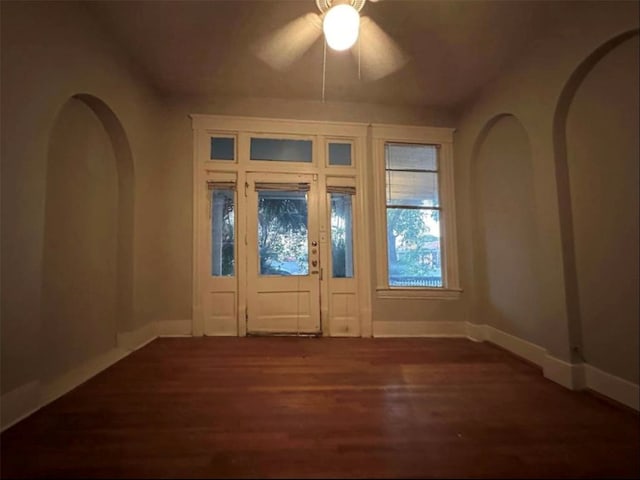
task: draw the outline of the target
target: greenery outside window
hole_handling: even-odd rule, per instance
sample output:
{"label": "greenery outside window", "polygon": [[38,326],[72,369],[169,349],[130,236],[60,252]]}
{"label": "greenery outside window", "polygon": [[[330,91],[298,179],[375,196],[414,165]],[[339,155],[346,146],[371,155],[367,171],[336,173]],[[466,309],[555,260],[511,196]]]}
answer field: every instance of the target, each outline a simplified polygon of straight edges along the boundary
{"label": "greenery outside window", "polygon": [[208,182],[210,201],[211,237],[211,275],[215,277],[227,277],[235,275],[235,182]]}
{"label": "greenery outside window", "polygon": [[458,298],[460,293],[457,267],[452,160],[451,129],[406,128],[382,126],[374,129],[374,153],[376,169],[376,190],[380,207],[376,212],[376,223],[377,297],[404,298]]}
{"label": "greenery outside window", "polygon": [[441,263],[440,221],[440,207],[438,191],[438,169],[437,146],[408,144],[385,143],[385,178],[387,235],[388,284],[394,287],[443,287]]}

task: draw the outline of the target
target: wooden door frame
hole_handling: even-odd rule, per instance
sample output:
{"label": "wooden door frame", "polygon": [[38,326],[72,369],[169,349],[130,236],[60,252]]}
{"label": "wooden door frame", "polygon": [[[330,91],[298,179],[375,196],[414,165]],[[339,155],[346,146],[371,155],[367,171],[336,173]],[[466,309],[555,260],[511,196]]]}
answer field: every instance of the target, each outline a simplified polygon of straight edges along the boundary
{"label": "wooden door frame", "polygon": [[[361,123],[322,122],[211,115],[191,115],[193,132],[193,255],[192,336],[201,336],[205,334],[205,306],[204,279],[210,274],[204,261],[209,255],[207,251],[207,210],[206,179],[219,173],[235,173],[237,183],[236,204],[237,212],[247,212],[247,199],[244,192],[248,172],[273,172],[277,171],[316,174],[319,180],[318,195],[320,200],[326,186],[325,180],[328,176],[352,178],[359,192],[353,208],[357,223],[354,227],[358,233],[357,258],[357,284],[356,293],[358,300],[357,322],[360,336],[368,337],[372,336],[372,293],[370,247],[371,238],[369,225],[373,218],[367,207],[371,195],[366,180],[371,173],[369,169],[369,126]],[[276,138],[311,138],[313,142],[313,163],[260,162],[249,161],[249,145],[251,136],[272,136]],[[236,257],[235,328],[212,333],[216,335],[246,336],[246,288],[240,288],[246,277],[246,226],[241,222],[236,222]],[[328,166],[327,147],[329,141],[345,141],[353,144],[353,164],[348,167]],[[226,136],[235,138],[235,161],[210,161],[210,140],[211,136]],[[324,335],[330,335],[325,323],[330,313],[325,304],[321,304],[321,327]],[[318,200],[320,224],[327,219],[326,202]],[[326,298],[326,282],[321,283],[321,297]]]}

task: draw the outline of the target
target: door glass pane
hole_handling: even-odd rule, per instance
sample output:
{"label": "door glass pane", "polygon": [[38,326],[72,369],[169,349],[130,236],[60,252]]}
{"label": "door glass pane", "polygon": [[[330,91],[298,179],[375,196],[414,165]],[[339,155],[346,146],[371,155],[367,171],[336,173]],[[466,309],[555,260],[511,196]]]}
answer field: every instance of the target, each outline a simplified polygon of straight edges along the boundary
{"label": "door glass pane", "polygon": [[258,191],[258,231],[259,267],[261,275],[308,275],[308,242],[307,219],[307,192],[270,191]]}
{"label": "door glass pane", "polygon": [[250,160],[295,162],[312,163],[312,140],[306,140],[280,139],[260,138],[251,138],[250,145]]}
{"label": "door glass pane", "polygon": [[387,208],[387,229],[389,285],[397,287],[403,286],[410,287],[442,287],[441,251],[439,210],[425,209]]}
{"label": "door glass pane", "polygon": [[234,276],[234,190],[214,189],[212,192],[211,211],[212,239],[212,265],[211,274],[214,276]]}
{"label": "door glass pane", "polygon": [[353,250],[352,217],[352,195],[348,194],[331,193],[331,243],[332,265],[332,276],[335,278],[353,278]]}

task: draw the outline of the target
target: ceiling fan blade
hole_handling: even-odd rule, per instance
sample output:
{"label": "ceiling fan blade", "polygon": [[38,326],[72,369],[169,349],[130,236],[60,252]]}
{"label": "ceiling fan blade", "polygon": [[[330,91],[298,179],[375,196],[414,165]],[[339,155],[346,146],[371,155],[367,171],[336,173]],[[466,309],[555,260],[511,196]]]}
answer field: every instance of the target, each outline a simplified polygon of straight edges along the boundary
{"label": "ceiling fan blade", "polygon": [[377,23],[368,17],[362,17],[360,25],[360,46],[357,45],[351,50],[357,61],[358,53],[360,49],[360,63],[363,76],[367,79],[372,80],[376,80],[384,77],[400,69],[408,62],[409,58],[391,37],[380,28]]}
{"label": "ceiling fan blade", "polygon": [[313,13],[309,13],[297,18],[265,38],[254,46],[254,51],[259,58],[276,70],[284,70],[296,60],[301,57],[322,34],[322,23],[319,15]]}

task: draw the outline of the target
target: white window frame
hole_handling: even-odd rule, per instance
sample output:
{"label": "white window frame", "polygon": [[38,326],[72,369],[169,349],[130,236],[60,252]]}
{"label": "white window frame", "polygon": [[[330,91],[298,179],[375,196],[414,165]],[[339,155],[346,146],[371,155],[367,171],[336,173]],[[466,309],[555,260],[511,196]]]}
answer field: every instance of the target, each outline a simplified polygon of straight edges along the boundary
{"label": "white window frame", "polygon": [[[376,261],[376,294],[378,298],[414,298],[437,299],[458,299],[462,291],[460,287],[458,263],[455,204],[453,150],[453,129],[446,128],[384,125],[372,125],[371,134],[374,174]],[[403,143],[433,145],[438,145],[438,176],[440,203],[441,253],[441,259],[443,279],[443,287],[390,287],[388,281],[388,257],[386,211],[385,143]]]}

